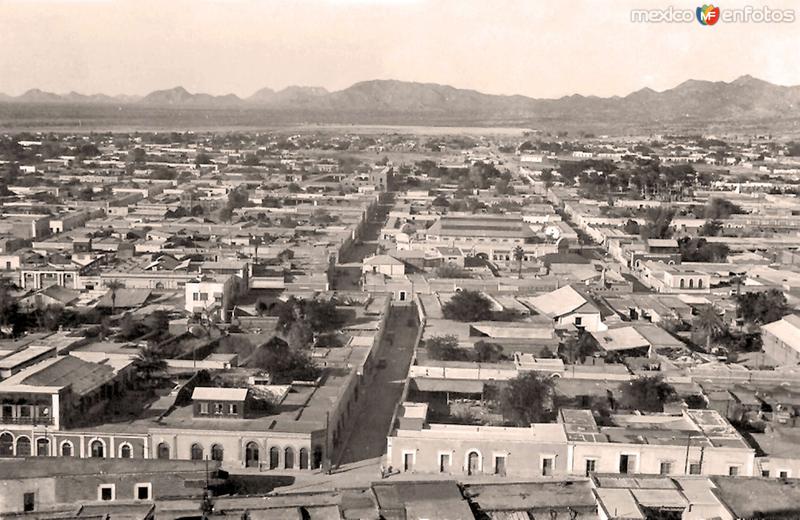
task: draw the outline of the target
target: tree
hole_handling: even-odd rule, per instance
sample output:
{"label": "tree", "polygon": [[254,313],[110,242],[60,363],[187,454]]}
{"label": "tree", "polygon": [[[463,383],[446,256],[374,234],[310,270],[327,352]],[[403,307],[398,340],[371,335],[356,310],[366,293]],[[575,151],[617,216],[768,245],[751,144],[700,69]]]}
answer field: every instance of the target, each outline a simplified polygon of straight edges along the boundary
{"label": "tree", "polygon": [[506,359],[503,347],[497,343],[487,342],[481,340],[474,344],[475,362],[495,363]]}
{"label": "tree", "polygon": [[153,381],[155,375],[163,373],[167,368],[167,363],[160,353],[154,348],[149,346],[141,349],[135,358],[133,363],[139,378],[145,381],[149,382]]}
{"label": "tree", "polygon": [[675,212],[672,208],[662,206],[655,208],[650,208],[647,213],[647,221],[645,225],[641,227],[640,234],[643,239],[663,239],[670,238],[672,234],[671,225]]}
{"label": "tree", "polygon": [[135,165],[140,165],[146,163],[146,153],[144,149],[137,147],[129,152],[128,157],[129,162]]}
{"label": "tree", "polygon": [[319,377],[321,371],[313,362],[305,351],[291,349],[287,343],[279,338],[275,337],[265,344],[259,347],[248,362],[248,366],[265,370],[271,375],[273,384],[286,384],[296,380],[310,381]]}
{"label": "tree", "polygon": [[564,357],[568,363],[573,364],[579,361],[584,362],[586,358],[590,356],[598,349],[595,341],[591,334],[585,331],[581,331],[577,337],[569,337],[563,344]]}
{"label": "tree", "polygon": [[706,344],[706,350],[710,352],[712,340],[718,339],[726,334],[727,328],[721,317],[713,305],[704,305],[699,309],[698,314],[694,319],[693,327],[695,331],[705,338]]}
{"label": "tree", "polygon": [[292,323],[286,335],[286,340],[290,348],[295,351],[300,350],[305,350],[311,347],[314,340],[314,334],[311,328],[307,322],[301,320]]}
{"label": "tree", "polygon": [[709,200],[702,215],[707,219],[715,220],[728,218],[733,214],[740,214],[745,213],[743,209],[730,201],[729,200],[715,197]]}
{"label": "tree", "polygon": [[628,408],[642,411],[657,412],[662,412],[665,403],[671,402],[677,400],[677,394],[673,386],[664,381],[661,375],[656,375],[652,376],[642,376],[638,377],[622,387],[621,392],[621,401],[624,406]]}
{"label": "tree", "polygon": [[551,378],[537,372],[526,372],[510,380],[501,393],[500,399],[501,409],[506,420],[520,427],[525,427],[531,424],[546,421],[551,414],[555,383]]}
{"label": "tree", "polygon": [[470,272],[460,266],[456,264],[451,262],[438,267],[435,272],[437,277],[442,278],[458,279],[471,278]]}
{"label": "tree", "polygon": [[728,246],[722,243],[710,243],[704,238],[694,238],[684,237],[678,240],[678,245],[681,253],[682,261],[687,262],[726,262],[729,251]]}
{"label": "tree", "polygon": [[699,234],[702,236],[717,236],[721,233],[722,229],[722,223],[718,220],[707,220],[699,230]]}
{"label": "tree", "polygon": [[212,160],[211,156],[207,153],[205,152],[201,152],[196,155],[194,163],[195,162],[196,165],[202,165],[211,164]]}
{"label": "tree", "polygon": [[640,226],[637,221],[632,219],[628,219],[623,228],[624,232],[629,235],[640,235]]}
{"label": "tree", "polygon": [[436,336],[425,340],[425,344],[429,357],[436,360],[445,361],[465,361],[469,360],[469,351],[459,347],[457,338],[453,335],[446,335],[444,336]]}
{"label": "tree", "polygon": [[110,290],[111,294],[111,315],[115,314],[116,301],[117,295],[118,290],[125,287],[123,283],[118,280],[114,279],[109,281],[105,283],[106,287]]}
{"label": "tree", "polygon": [[464,290],[454,294],[454,295],[442,308],[445,318],[466,322],[482,321],[491,319],[492,315],[492,304],[483,294],[477,291]]}
{"label": "tree", "polygon": [[753,325],[759,325],[773,322],[778,320],[790,312],[789,306],[783,292],[777,289],[771,289],[765,292],[747,292],[737,296],[737,316],[742,319],[747,323]]}
{"label": "tree", "polygon": [[522,280],[522,263],[524,259],[525,253],[524,249],[518,244],[513,250],[513,258],[517,261],[518,267],[518,278]]}
{"label": "tree", "polygon": [[27,321],[24,314],[20,312],[18,304],[16,300],[11,293],[12,286],[6,279],[0,282],[0,332],[5,336],[17,337],[23,333],[27,326]]}

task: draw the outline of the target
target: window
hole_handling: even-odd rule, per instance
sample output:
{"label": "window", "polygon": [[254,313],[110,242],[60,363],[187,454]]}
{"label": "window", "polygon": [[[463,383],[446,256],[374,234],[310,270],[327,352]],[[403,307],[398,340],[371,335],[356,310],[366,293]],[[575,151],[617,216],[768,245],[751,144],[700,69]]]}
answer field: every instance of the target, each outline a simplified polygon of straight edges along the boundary
{"label": "window", "polygon": [[779,478],[784,479],[790,478],[789,477],[789,472],[784,470],[779,472]]}
{"label": "window", "polygon": [[200,297],[199,293],[193,293],[193,301],[199,301]]}
{"label": "window", "polygon": [[238,414],[238,408],[237,404],[229,404],[229,414],[234,415]]}
{"label": "window", "polygon": [[208,293],[199,293],[200,301],[207,301],[208,299]]}
{"label": "window", "polygon": [[98,501],[111,501],[115,500],[115,484],[104,484],[99,486],[98,487]]}
{"label": "window", "polygon": [[495,474],[501,476],[506,476],[506,455],[495,455]]}
{"label": "window", "polygon": [[701,473],[701,465],[698,463],[691,463],[689,466],[689,474],[692,475],[700,475]]}
{"label": "window", "polygon": [[191,448],[190,453],[191,460],[202,460],[203,458],[203,450],[202,446],[196,443],[192,444]]}
{"label": "window", "polygon": [[222,461],[224,454],[224,450],[222,446],[218,444],[214,444],[211,449],[211,459],[215,461]]}
{"label": "window", "polygon": [[17,439],[16,444],[16,456],[31,456],[31,443],[30,439],[24,436],[22,436]]}
{"label": "window", "polygon": [[36,442],[36,456],[43,457],[50,456],[50,444],[48,439],[43,438],[39,438]]}
{"label": "window", "polygon": [[439,473],[445,473],[449,472],[451,463],[450,460],[451,457],[449,453],[439,453]]}
{"label": "window", "polygon": [[585,468],[585,472],[586,476],[588,476],[592,473],[596,471],[596,462],[598,462],[594,459],[586,459]]}
{"label": "window", "polygon": [[729,476],[738,476],[739,472],[739,467],[734,465],[730,465],[732,466],[729,466],[728,471]]}
{"label": "window", "polygon": [[105,447],[104,443],[100,439],[92,441],[90,445],[91,458],[102,458],[106,455],[104,453]]}
{"label": "window", "polygon": [[121,458],[129,459],[132,458],[132,449],[130,444],[125,443],[120,446],[119,455],[120,459]]}
{"label": "window", "polygon": [[215,403],[214,406],[214,413],[217,415],[221,415],[223,412],[223,404],[219,403]]}
{"label": "window", "polygon": [[542,476],[553,476],[555,458],[551,457],[542,457],[541,464]]}
{"label": "window", "polygon": [[23,512],[31,512],[35,510],[35,492],[27,492],[23,494]]}
{"label": "window", "polygon": [[574,324],[576,327],[582,325],[582,317],[578,316],[577,315],[574,319]]}
{"label": "window", "polygon": [[664,461],[660,463],[660,469],[659,473],[662,475],[668,475],[672,474],[673,463],[669,461]]}
{"label": "window", "polygon": [[136,483],[134,490],[134,497],[138,500],[152,500],[152,483]]}
{"label": "window", "polygon": [[170,459],[170,449],[168,444],[161,442],[157,447],[157,459]]}
{"label": "window", "polygon": [[766,478],[770,477],[770,470],[762,470],[761,472],[761,476]]}
{"label": "window", "polygon": [[209,414],[209,407],[208,403],[205,402],[201,402],[199,406],[199,413],[205,415]]}
{"label": "window", "polygon": [[72,443],[69,441],[64,441],[61,446],[61,456],[64,457],[70,457],[74,455],[73,447]]}

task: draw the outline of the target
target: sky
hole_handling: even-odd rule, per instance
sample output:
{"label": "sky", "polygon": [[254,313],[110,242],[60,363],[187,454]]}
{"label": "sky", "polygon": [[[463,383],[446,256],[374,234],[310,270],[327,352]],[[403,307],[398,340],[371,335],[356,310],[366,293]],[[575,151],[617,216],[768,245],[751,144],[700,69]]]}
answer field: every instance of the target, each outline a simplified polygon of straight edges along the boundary
{"label": "sky", "polygon": [[[694,10],[698,4],[680,0],[520,0],[0,0],[0,92],[17,96],[32,87],[59,93],[69,92],[143,95],[154,90],[182,86],[191,92],[248,96],[262,87],[278,89],[291,85],[321,86],[336,91],[363,80],[386,79],[439,83],[495,94],[521,94],[542,99],[574,94],[606,96],[625,95],[646,86],[661,91],[691,79],[731,81],[744,73],[782,85],[800,85],[800,20],[790,24],[719,24],[704,27],[698,23],[633,23],[631,8],[684,8]],[[721,9],[740,7],[796,8],[800,19],[800,1],[771,0],[766,3],[726,0]]]}

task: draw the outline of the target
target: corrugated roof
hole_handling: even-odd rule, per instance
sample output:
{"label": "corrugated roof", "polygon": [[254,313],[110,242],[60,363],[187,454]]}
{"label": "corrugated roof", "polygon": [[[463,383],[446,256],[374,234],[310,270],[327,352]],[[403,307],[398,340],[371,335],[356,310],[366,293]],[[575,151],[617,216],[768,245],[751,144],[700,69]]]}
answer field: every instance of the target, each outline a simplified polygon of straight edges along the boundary
{"label": "corrugated roof", "polygon": [[34,386],[59,387],[71,386],[72,391],[79,396],[91,391],[104,384],[112,381],[114,377],[114,369],[109,365],[85,361],[73,356],[64,356],[24,379],[21,383]]}

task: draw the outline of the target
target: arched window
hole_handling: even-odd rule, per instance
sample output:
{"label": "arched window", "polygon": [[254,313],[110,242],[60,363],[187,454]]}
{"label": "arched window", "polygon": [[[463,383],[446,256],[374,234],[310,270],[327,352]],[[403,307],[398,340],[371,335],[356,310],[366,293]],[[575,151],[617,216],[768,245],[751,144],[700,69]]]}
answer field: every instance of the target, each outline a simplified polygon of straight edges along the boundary
{"label": "arched window", "polygon": [[280,451],[278,447],[272,447],[269,451],[269,468],[274,469],[278,468],[279,463]]}
{"label": "arched window", "polygon": [[680,281],[679,285],[682,290],[685,286],[685,281],[684,279],[680,279]]}
{"label": "arched window", "polygon": [[7,432],[0,435],[0,456],[6,457],[13,456],[14,450],[13,451],[14,440],[13,435]]}
{"label": "arched window", "polygon": [[90,456],[93,458],[105,458],[105,445],[102,440],[97,439],[92,441],[90,445]]}
{"label": "arched window", "polygon": [[36,440],[36,456],[43,457],[50,456],[50,443],[48,439],[44,438],[40,438]]}
{"label": "arched window", "polygon": [[74,449],[73,444],[69,441],[63,441],[61,444],[61,457],[72,457],[74,454]]}
{"label": "arched window", "polygon": [[162,443],[158,444],[157,449],[157,459],[170,459],[170,449],[168,444],[162,442]]}
{"label": "arched window", "polygon": [[16,446],[16,456],[31,456],[31,442],[29,438],[25,436],[17,437]]}
{"label": "arched window", "polygon": [[309,460],[308,457],[308,450],[305,448],[301,448],[299,451],[299,465],[300,469],[308,469]]}
{"label": "arched window", "polygon": [[246,446],[246,467],[259,467],[259,448],[257,443],[253,442],[249,442]]}
{"label": "arched window", "polygon": [[128,459],[132,458],[132,448],[130,444],[126,443],[125,443],[120,446],[119,451],[119,458],[123,458]]}
{"label": "arched window", "polygon": [[203,448],[199,443],[194,443],[191,447],[190,454],[191,460],[203,460]]}
{"label": "arched window", "polygon": [[689,279],[689,283],[688,285],[689,289],[693,289],[694,287],[694,281],[693,279]]}
{"label": "arched window", "polygon": [[703,283],[702,279],[699,279],[697,284],[697,288],[700,289],[704,288],[703,287]]}
{"label": "arched window", "polygon": [[284,469],[294,469],[294,451],[292,447],[287,447],[284,452]]}
{"label": "arched window", "polygon": [[218,444],[213,444],[211,450],[211,456],[212,460],[217,461],[223,461],[224,454],[224,450],[222,446]]}

